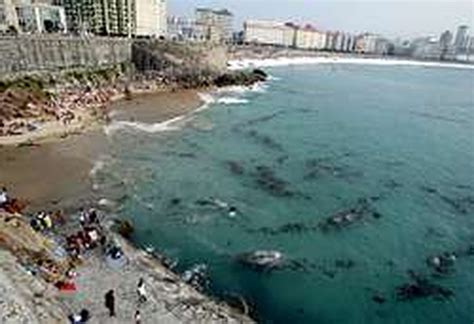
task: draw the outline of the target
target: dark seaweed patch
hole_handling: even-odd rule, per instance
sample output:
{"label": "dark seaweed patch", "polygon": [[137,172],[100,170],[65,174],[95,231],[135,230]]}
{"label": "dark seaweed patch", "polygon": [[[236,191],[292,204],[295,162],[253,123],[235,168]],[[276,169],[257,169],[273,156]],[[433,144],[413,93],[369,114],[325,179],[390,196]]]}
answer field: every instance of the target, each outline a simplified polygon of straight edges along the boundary
{"label": "dark seaweed patch", "polygon": [[385,181],[381,184],[386,188],[392,190],[397,189],[402,187],[404,186],[400,183],[392,179],[389,179]]}
{"label": "dark seaweed patch", "polygon": [[253,126],[262,123],[267,122],[275,118],[284,113],[284,111],[277,111],[277,112],[267,115],[266,115],[249,120],[245,123],[248,126]]}
{"label": "dark seaweed patch", "polygon": [[276,176],[273,170],[267,166],[261,165],[256,167],[255,180],[258,186],[270,194],[274,196],[281,197],[290,197],[295,195],[295,193],[287,188],[289,184],[288,182]]}
{"label": "dark seaweed patch", "polygon": [[365,198],[360,198],[352,208],[346,209],[338,212],[326,218],[318,224],[323,232],[334,230],[340,230],[344,228],[348,227],[354,224],[359,223],[365,219],[370,215],[377,219],[382,217],[382,215],[376,211],[374,207],[371,204],[369,199]]}
{"label": "dark seaweed patch", "polygon": [[282,164],[288,160],[289,159],[289,155],[283,155],[279,157],[278,157],[276,161],[277,163],[281,165]]}
{"label": "dark seaweed patch", "polygon": [[270,235],[272,236],[284,234],[297,235],[313,231],[319,230],[319,227],[315,224],[307,224],[303,222],[292,222],[294,223],[289,223],[276,227],[263,227],[256,229],[252,229],[248,232],[256,233],[260,233],[266,235]]}
{"label": "dark seaweed patch", "polygon": [[242,162],[236,161],[226,161],[225,163],[228,168],[231,172],[232,173],[236,175],[242,175],[245,173],[245,169]]}
{"label": "dark seaweed patch", "polygon": [[276,151],[284,151],[282,146],[270,137],[259,133],[255,130],[251,130],[245,133],[247,134],[247,135],[263,146]]}
{"label": "dark seaweed patch", "polygon": [[462,214],[466,214],[470,213],[474,211],[474,196],[469,196],[459,197],[453,198],[442,195],[439,195],[440,199],[452,207],[457,213]]}
{"label": "dark seaweed patch", "polygon": [[426,186],[420,186],[420,190],[431,195],[435,195],[442,201],[448,205],[459,214],[464,214],[462,215],[468,214],[474,212],[474,196],[470,195],[466,196],[467,195],[461,196],[451,197],[441,193],[438,189],[432,187]]}
{"label": "dark seaweed patch", "polygon": [[450,298],[454,296],[454,292],[450,289],[446,288],[431,281],[426,277],[422,275],[410,270],[408,273],[410,278],[410,282],[401,285],[396,288],[396,293],[398,301],[410,301],[423,298],[428,298],[430,297],[436,300],[445,300]]}
{"label": "dark seaweed patch", "polygon": [[306,172],[304,176],[304,180],[312,180],[317,179],[324,176],[332,176],[338,178],[349,180],[362,177],[363,173],[359,171],[352,170],[348,167],[343,165],[336,165],[332,164],[328,159],[309,159],[305,161],[305,166]]}

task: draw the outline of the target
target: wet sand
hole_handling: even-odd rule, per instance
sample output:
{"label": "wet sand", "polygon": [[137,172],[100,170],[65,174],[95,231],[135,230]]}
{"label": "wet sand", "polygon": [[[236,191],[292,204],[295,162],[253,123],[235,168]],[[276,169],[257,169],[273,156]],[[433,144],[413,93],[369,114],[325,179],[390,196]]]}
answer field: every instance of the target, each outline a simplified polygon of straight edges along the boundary
{"label": "wet sand", "polygon": [[[70,135],[68,137],[46,141],[33,146],[0,146],[0,186],[7,186],[12,196],[28,201],[28,209],[33,210],[63,207],[70,207],[96,199],[92,190],[90,172],[96,160],[107,154],[110,143],[102,128],[92,128],[81,133]],[[197,91],[176,91],[136,96],[130,100],[123,100],[111,104],[109,109],[112,120],[134,120],[152,123],[165,121],[197,109],[202,104]]]}

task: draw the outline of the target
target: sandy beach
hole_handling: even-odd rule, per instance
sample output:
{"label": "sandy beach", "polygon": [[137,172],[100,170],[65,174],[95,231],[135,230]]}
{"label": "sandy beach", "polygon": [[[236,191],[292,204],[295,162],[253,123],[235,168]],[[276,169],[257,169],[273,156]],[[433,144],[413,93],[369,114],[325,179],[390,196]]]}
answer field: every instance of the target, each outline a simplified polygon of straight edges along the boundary
{"label": "sandy beach", "polygon": [[[53,136],[32,144],[15,146],[9,145],[0,146],[0,184],[5,185],[13,195],[27,201],[30,210],[56,208],[60,205],[66,207],[81,203],[90,202],[95,199],[90,178],[90,172],[95,162],[100,156],[107,155],[109,143],[102,126],[82,129],[62,137]],[[196,91],[184,90],[183,91],[165,92],[136,96],[130,100],[123,100],[112,103],[108,109],[111,113],[111,122],[118,120],[156,122],[162,122],[187,113],[197,109],[202,103]]]}

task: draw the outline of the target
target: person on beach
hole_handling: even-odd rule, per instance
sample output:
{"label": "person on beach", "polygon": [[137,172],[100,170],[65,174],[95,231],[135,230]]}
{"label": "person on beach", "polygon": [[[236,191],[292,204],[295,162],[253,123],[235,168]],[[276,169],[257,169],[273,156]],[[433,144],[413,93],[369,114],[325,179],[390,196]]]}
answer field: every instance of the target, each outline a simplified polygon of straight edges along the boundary
{"label": "person on beach", "polygon": [[4,187],[3,187],[0,192],[0,208],[3,208],[9,201],[8,193],[6,188]]}
{"label": "person on beach", "polygon": [[136,310],[134,317],[135,321],[135,324],[141,324],[141,314],[139,310]]}
{"label": "person on beach", "polygon": [[139,303],[143,303],[147,301],[147,295],[143,278],[140,278],[137,288],[138,299]]}
{"label": "person on beach", "polygon": [[109,290],[105,295],[105,307],[108,309],[110,318],[111,317],[115,317],[115,301],[114,292],[113,290]]}
{"label": "person on beach", "polygon": [[83,308],[79,314],[73,314],[69,315],[69,319],[71,324],[84,324],[88,322],[90,318],[90,314],[88,310]]}
{"label": "person on beach", "polygon": [[79,221],[82,227],[84,227],[88,222],[88,213],[83,209],[85,208],[80,208],[79,213]]}

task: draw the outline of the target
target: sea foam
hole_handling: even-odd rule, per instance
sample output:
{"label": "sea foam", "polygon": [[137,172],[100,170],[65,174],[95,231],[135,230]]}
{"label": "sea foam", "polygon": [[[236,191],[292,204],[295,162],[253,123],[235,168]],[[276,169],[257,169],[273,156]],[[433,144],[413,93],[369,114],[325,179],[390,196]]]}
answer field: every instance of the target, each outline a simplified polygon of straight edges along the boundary
{"label": "sea foam", "polygon": [[247,101],[249,100],[240,98],[232,97],[222,97],[217,100],[217,103],[227,105],[245,104],[249,102]]}
{"label": "sea foam", "polygon": [[120,130],[134,130],[149,133],[155,133],[159,132],[179,130],[181,128],[176,124],[179,122],[185,121],[186,115],[182,115],[163,122],[155,123],[149,123],[126,121],[115,121],[105,127],[105,132],[107,135],[111,135]]}

